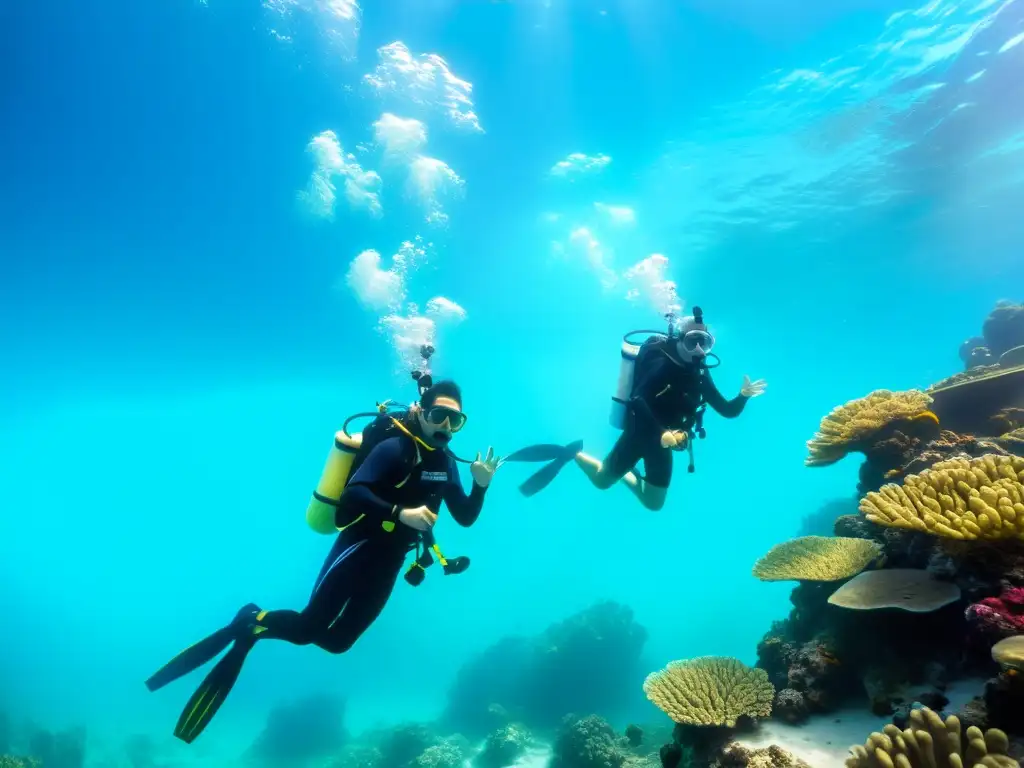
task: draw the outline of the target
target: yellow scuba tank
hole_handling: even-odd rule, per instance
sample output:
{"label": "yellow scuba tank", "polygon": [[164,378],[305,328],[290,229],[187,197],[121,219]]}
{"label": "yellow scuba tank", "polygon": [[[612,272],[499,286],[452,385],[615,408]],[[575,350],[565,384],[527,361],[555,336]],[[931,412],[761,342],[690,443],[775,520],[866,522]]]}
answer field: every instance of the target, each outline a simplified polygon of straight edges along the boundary
{"label": "yellow scuba tank", "polygon": [[317,487],[312,496],[306,511],[306,522],[316,533],[331,534],[338,532],[335,522],[335,516],[337,505],[349,476],[355,458],[362,444],[362,433],[348,435],[343,430],[335,433],[334,444],[329,454]]}

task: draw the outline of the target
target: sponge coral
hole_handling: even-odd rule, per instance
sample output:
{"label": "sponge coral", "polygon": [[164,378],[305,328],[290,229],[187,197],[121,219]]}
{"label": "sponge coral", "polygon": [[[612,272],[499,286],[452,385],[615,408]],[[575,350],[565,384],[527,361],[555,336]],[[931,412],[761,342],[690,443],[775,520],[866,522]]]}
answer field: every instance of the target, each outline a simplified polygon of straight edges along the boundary
{"label": "sponge coral", "polygon": [[846,761],[847,768],[958,768],[1019,768],[1018,761],[1008,756],[1009,742],[1005,733],[994,728],[984,732],[973,725],[966,729],[966,747],[961,736],[961,723],[956,716],[948,716],[945,721],[931,709],[924,707],[911,711],[906,729],[902,730],[891,724],[886,726],[881,733],[872,733],[864,745],[851,747],[851,755]]}
{"label": "sponge coral", "polygon": [[877,492],[869,492],[860,503],[860,510],[870,521],[884,526],[902,528],[924,532],[941,537],[964,540],[989,539],[1024,539],[1024,457],[987,455],[971,459],[958,458],[940,462],[919,474],[908,475],[901,485],[887,484]]}
{"label": "sponge coral", "polygon": [[895,392],[887,390],[877,390],[865,397],[850,401],[834,409],[821,421],[817,434],[807,444],[809,454],[805,461],[806,466],[825,466],[839,461],[850,452],[868,447],[868,443],[884,427],[893,422],[920,419],[937,419],[928,409],[932,402],[930,395],[918,390]]}
{"label": "sponge coral", "polygon": [[676,722],[689,725],[734,727],[740,717],[770,717],[775,690],[765,670],[748,667],[736,659],[725,657],[701,657],[696,659],[670,662],[665,669],[651,674],[644,681],[643,688],[648,698]]}
{"label": "sponge coral", "polygon": [[882,554],[881,548],[876,542],[865,539],[842,537],[806,536],[790,540],[774,547],[754,565],[753,574],[762,581],[836,581],[856,575]]}

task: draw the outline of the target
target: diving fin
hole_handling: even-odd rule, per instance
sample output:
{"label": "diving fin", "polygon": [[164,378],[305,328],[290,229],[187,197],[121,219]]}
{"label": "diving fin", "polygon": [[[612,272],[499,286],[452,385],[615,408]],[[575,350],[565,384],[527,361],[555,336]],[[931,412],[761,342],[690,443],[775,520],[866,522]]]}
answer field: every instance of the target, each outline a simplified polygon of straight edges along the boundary
{"label": "diving fin", "polygon": [[254,637],[239,639],[231,649],[214,667],[194,693],[183,710],[174,730],[174,736],[189,744],[202,733],[219,709],[236,682],[249,651],[254,647],[256,641]]}
{"label": "diving fin", "polygon": [[[570,447],[553,444],[537,444],[519,450],[504,458],[502,462],[549,462],[563,458],[566,451]],[[582,448],[582,441],[578,443]],[[578,452],[578,447],[574,453]]]}
{"label": "diving fin", "polygon": [[[547,465],[532,475],[520,485],[519,490],[525,497],[531,497],[548,486],[560,472],[565,465],[572,461],[582,448],[583,444],[581,440],[559,448],[560,454]],[[529,451],[533,448],[538,448],[542,446],[535,446],[530,448],[524,449],[520,452]]]}
{"label": "diving fin", "polygon": [[254,604],[248,604],[239,611],[231,623],[182,651],[150,677],[145,684],[151,692],[155,691],[203,666],[224,651],[239,635],[246,625],[251,623],[254,616],[261,610]]}

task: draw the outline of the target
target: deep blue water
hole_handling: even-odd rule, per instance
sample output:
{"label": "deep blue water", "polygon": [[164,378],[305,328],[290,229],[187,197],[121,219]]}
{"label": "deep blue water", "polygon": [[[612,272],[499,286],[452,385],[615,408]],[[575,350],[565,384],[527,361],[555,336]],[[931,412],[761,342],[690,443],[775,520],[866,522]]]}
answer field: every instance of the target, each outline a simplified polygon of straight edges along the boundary
{"label": "deep blue water", "polygon": [[[678,473],[664,511],[648,514],[621,487],[599,494],[571,471],[534,500],[519,497],[520,466],[500,469],[478,526],[466,531],[441,522],[446,548],[473,552],[473,570],[456,583],[432,579],[417,591],[398,589],[386,612],[350,655],[334,659],[312,649],[272,646],[252,658],[214,739],[247,741],[273,702],[329,684],[347,692],[352,726],[435,715],[444,691],[408,688],[427,647],[434,678],[449,681],[465,658],[511,631],[534,631],[601,598],[625,601],[651,633],[645,652],[652,670],[672,659],[714,653],[751,661],[763,631],[788,610],[788,585],[760,585],[749,567],[769,546],[796,533],[802,517],[855,484],[856,460],[813,471],[802,466],[805,442],[831,407],[877,388],[923,387],[960,369],[957,350],[998,300],[1020,291],[1024,114],[1021,3],[938,0],[920,8],[895,0],[850,0],[812,9],[794,0],[367,2],[354,23],[311,1],[270,8],[251,2],[169,0],[153,3],[9,3],[0,8],[4,76],[0,82],[0,601],[8,626],[0,668],[0,702],[54,725],[83,722],[99,733],[168,730],[182,702],[174,695],[150,696],[140,684],[153,667],[247,601],[299,607],[329,543],[307,531],[301,516],[333,433],[347,414],[413,392],[381,320],[394,312],[362,304],[344,276],[358,253],[374,248],[385,271],[404,240],[430,242],[420,266],[403,277],[408,302],[443,296],[466,310],[462,322],[438,322],[436,373],[460,381],[471,418],[456,447],[464,453],[579,438],[601,456],[616,437],[606,420],[624,331],[663,323],[650,302],[627,300],[627,269],[652,254],[664,254],[684,308],[705,307],[723,362],[715,379],[729,397],[748,373],[769,387],[735,423],[710,417],[695,476]],[[435,52],[466,82],[482,131],[460,129],[429,92],[411,100],[407,81],[383,96],[362,80],[379,65],[378,50],[399,40],[417,57]],[[306,145],[325,130],[380,180],[380,217],[349,201],[338,173],[332,218],[319,217],[297,199],[318,166]],[[444,161],[463,181],[461,196],[437,194],[448,224],[433,227],[407,181],[416,153]],[[386,113],[424,123],[427,143],[411,156],[387,156],[371,125]],[[602,171],[565,178],[549,172],[572,153],[612,158]],[[632,209],[635,221],[618,225],[594,203]],[[459,630],[424,637],[420,629],[440,617]]]}

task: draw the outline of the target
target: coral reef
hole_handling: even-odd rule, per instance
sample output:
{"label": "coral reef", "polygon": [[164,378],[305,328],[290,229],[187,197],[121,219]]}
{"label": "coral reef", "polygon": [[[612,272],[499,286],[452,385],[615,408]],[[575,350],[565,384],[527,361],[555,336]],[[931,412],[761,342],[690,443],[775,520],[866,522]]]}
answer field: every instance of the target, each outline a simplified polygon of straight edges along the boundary
{"label": "coral reef", "polygon": [[808,455],[804,462],[808,466],[825,466],[839,461],[851,452],[858,451],[866,453],[870,451],[886,428],[899,424],[909,425],[915,422],[934,425],[938,420],[929,410],[933,398],[923,391],[915,390],[896,392],[885,390],[876,390],[865,397],[850,401],[834,409],[822,419],[817,434],[807,443]]}
{"label": "coral reef", "polygon": [[478,768],[504,768],[513,764],[525,751],[531,740],[529,732],[522,727],[511,725],[499,729],[486,738],[484,749],[474,762]]}
{"label": "coral reef", "polygon": [[738,660],[726,657],[701,657],[690,660],[672,662],[664,669],[650,675],[644,680],[643,688],[649,699],[667,714],[677,723],[690,725],[734,727],[740,717],[756,718],[770,716],[775,689],[764,670],[748,667]]}
{"label": "coral reef", "polygon": [[775,546],[754,564],[753,573],[761,581],[836,581],[856,575],[880,556],[882,548],[875,542],[860,538],[807,536],[791,540]]}
{"label": "coral reef", "polygon": [[966,617],[974,632],[989,642],[994,642],[1024,632],[1024,587],[1007,587],[999,596],[987,597],[967,607]]}
{"label": "coral reef", "polygon": [[1024,671],[1024,635],[1016,635],[1004,639],[995,644],[991,651],[993,660],[1001,666],[1009,670]]}
{"label": "coral reef", "polygon": [[886,608],[896,608],[917,613],[929,613],[959,600],[961,596],[961,590],[956,584],[936,579],[928,570],[910,569],[888,569],[862,573],[841,587],[829,597],[828,602],[833,605],[856,610],[876,610]]}
{"label": "coral reef", "polygon": [[967,371],[994,363],[1002,358],[1007,352],[1024,345],[1024,305],[1006,300],[1000,300],[982,324],[982,335],[967,339],[960,345],[959,356]]}
{"label": "coral reef", "polygon": [[749,749],[737,743],[733,743],[726,746],[721,755],[711,764],[711,768],[812,768],[809,764],[776,745],[761,749]]}
{"label": "coral reef", "polygon": [[1009,741],[1005,733],[996,729],[991,729],[983,733],[978,727],[970,726],[963,732],[958,718],[951,715],[944,720],[931,709],[923,708],[911,711],[906,728],[901,730],[895,725],[887,725],[881,733],[872,733],[863,746],[851,747],[851,756],[846,762],[847,768],[888,768],[895,765],[904,768],[1018,768],[1018,761],[1008,756]]}
{"label": "coral reef", "polygon": [[627,756],[620,744],[612,727],[603,719],[597,716],[590,716],[580,719],[570,716],[565,719],[555,742],[549,768],[621,768],[626,762]]}
{"label": "coral reef", "polygon": [[248,751],[247,756],[250,761],[265,766],[298,766],[317,758],[331,755],[339,750],[346,738],[344,727],[344,705],[341,699],[328,695],[314,695],[273,708],[268,715],[265,727]]}
{"label": "coral reef", "polygon": [[8,755],[0,755],[0,768],[44,768],[39,761],[33,758],[21,758]]}
{"label": "coral reef", "polygon": [[859,508],[869,520],[880,525],[904,528],[955,539],[1024,539],[1024,458],[985,455],[975,459],[953,459],[939,463],[916,475],[908,475],[901,485],[887,484],[878,492],[867,493]]}
{"label": "coral reef", "polygon": [[[469,735],[482,737],[499,727],[516,721],[532,729],[556,729],[566,713],[584,711],[611,717],[628,710],[636,679],[641,673],[640,655],[647,638],[647,631],[634,621],[631,608],[612,602],[601,602],[551,626],[535,638],[506,638],[485,651],[461,669],[449,693],[448,705],[442,720],[447,727]],[[595,669],[603,671],[599,676],[592,673]]]}

